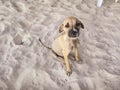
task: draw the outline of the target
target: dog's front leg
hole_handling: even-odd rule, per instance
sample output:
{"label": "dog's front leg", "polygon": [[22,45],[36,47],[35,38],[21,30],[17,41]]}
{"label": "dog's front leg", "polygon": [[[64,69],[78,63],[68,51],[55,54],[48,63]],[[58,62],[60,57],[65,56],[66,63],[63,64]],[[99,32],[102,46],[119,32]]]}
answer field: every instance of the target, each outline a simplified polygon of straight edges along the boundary
{"label": "dog's front leg", "polygon": [[75,58],[78,63],[79,59],[79,51],[78,50],[80,49],[78,49],[80,46],[80,41],[78,39],[77,42],[75,45]]}
{"label": "dog's front leg", "polygon": [[75,50],[75,57],[76,61],[79,61],[79,56],[78,47],[76,47]]}
{"label": "dog's front leg", "polygon": [[67,51],[63,50],[62,52],[65,60],[66,66],[67,75],[68,75],[69,77],[72,72],[71,71],[70,64],[68,60],[68,55],[69,53]]}

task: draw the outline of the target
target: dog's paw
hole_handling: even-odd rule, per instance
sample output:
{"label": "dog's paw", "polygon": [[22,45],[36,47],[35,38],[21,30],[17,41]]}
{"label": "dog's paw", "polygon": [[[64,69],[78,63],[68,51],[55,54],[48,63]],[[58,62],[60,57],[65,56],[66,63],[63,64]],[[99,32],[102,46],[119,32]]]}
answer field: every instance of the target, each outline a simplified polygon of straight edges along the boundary
{"label": "dog's paw", "polygon": [[66,72],[69,77],[72,73],[71,69],[70,71],[68,71]]}
{"label": "dog's paw", "polygon": [[78,56],[75,57],[75,58],[78,63],[80,61]]}
{"label": "dog's paw", "polygon": [[78,59],[76,59],[76,62],[80,62],[80,60]]}
{"label": "dog's paw", "polygon": [[81,60],[77,59],[75,60],[78,62]]}

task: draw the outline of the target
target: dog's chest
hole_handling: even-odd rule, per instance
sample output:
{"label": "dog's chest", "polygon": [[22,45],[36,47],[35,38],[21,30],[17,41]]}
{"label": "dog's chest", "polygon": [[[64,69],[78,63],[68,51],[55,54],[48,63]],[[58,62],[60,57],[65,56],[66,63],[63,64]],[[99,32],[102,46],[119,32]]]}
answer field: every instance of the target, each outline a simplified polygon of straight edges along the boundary
{"label": "dog's chest", "polygon": [[75,48],[77,43],[76,40],[70,40],[70,41],[67,46],[70,48],[68,49],[72,49]]}
{"label": "dog's chest", "polygon": [[66,37],[65,35],[62,40],[64,41],[60,41],[65,43],[62,43],[63,48],[66,49],[70,50],[70,51],[74,49],[77,45],[78,39],[77,38],[75,39]]}

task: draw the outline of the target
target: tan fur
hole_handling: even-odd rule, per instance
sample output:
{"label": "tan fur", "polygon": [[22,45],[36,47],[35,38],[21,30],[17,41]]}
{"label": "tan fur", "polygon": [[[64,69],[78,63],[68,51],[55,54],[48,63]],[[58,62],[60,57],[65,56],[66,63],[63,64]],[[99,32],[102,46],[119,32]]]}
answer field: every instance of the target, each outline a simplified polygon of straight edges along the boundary
{"label": "tan fur", "polygon": [[[62,56],[63,56],[65,61],[67,74],[70,75],[71,73],[70,63],[69,62],[68,57],[72,50],[75,49],[75,57],[76,61],[79,61],[78,49],[79,41],[79,37],[76,37],[72,38],[68,36],[68,33],[71,29],[72,31],[72,28],[76,27],[76,22],[78,22],[81,24],[76,28],[79,28],[79,31],[81,27],[84,28],[83,24],[75,17],[68,17],[68,18],[64,20],[64,21],[60,27],[59,31],[65,33],[63,34],[57,38],[55,40],[52,45],[52,49],[58,54]],[[64,26],[66,25],[70,26],[67,28]],[[67,24],[68,22],[69,24],[70,25]]]}

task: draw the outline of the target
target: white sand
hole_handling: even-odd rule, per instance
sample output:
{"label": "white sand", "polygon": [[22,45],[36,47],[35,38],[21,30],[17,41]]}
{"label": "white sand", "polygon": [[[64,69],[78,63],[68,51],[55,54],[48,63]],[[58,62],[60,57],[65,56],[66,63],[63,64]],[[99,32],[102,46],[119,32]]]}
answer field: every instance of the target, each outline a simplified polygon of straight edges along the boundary
{"label": "white sand", "polygon": [[[96,5],[97,1],[95,0],[52,0],[0,0],[0,90],[120,90],[120,3],[114,3],[114,0],[104,0],[104,4],[101,8],[97,8]],[[60,63],[56,57],[52,57],[54,56],[52,52],[44,47],[39,43],[38,38],[40,37],[46,46],[47,44],[50,48],[54,38],[58,36],[58,27],[61,23],[67,16],[75,16],[79,18],[83,22],[85,29],[81,31],[80,37],[80,41],[81,45],[79,51],[79,56],[81,57],[82,63],[78,63],[74,61],[70,60],[72,67],[72,74],[70,77],[66,75],[65,66],[64,64]],[[22,40],[25,43],[22,45],[20,45]]]}

